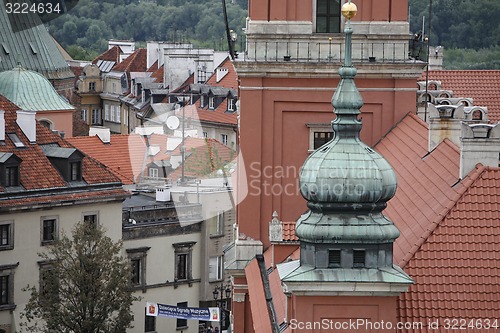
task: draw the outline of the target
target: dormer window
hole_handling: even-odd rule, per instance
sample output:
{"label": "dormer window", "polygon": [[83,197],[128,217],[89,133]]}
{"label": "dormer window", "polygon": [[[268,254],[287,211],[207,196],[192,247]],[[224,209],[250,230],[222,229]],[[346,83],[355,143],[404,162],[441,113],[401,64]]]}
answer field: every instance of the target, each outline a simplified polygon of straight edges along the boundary
{"label": "dormer window", "polygon": [[212,96],[209,97],[209,101],[208,105],[209,109],[214,109],[215,107],[214,108],[215,103],[214,102],[215,98]]}
{"label": "dormer window", "polygon": [[81,179],[81,161],[70,162],[70,180],[73,181],[80,181]]}
{"label": "dormer window", "polygon": [[235,111],[235,100],[232,98],[228,98],[227,101],[227,107],[228,111]]}
{"label": "dormer window", "polygon": [[5,185],[6,187],[13,186],[18,186],[19,184],[19,167],[17,166],[6,166],[5,169]]}
{"label": "dormer window", "polygon": [[10,153],[0,152],[0,182],[3,187],[12,187],[20,185],[20,164],[22,160],[14,154]]}
{"label": "dormer window", "polygon": [[96,88],[96,82],[89,82],[89,91],[91,92],[95,92]]}
{"label": "dormer window", "polygon": [[83,154],[74,148],[64,148],[57,145],[51,144],[40,146],[52,164],[59,172],[64,179],[69,182],[74,181],[82,181],[82,166]]}

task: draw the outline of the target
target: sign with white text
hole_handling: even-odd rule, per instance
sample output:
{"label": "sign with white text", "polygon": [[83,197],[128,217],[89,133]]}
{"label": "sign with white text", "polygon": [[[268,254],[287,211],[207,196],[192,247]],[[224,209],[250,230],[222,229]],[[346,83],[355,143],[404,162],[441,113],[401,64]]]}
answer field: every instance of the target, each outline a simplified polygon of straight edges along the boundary
{"label": "sign with white text", "polygon": [[182,307],[157,303],[147,302],[146,305],[146,314],[149,316],[160,316],[176,318],[181,319],[188,319],[206,321],[216,321],[216,322],[220,320],[220,313],[219,308],[204,308]]}

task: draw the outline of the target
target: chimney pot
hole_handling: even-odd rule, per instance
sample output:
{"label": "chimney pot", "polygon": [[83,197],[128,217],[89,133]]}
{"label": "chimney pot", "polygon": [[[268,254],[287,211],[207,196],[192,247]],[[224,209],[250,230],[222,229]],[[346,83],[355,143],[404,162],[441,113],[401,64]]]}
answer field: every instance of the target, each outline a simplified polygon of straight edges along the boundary
{"label": "chimney pot", "polygon": [[470,125],[462,122],[461,127],[460,164],[460,178],[464,178],[467,174],[475,168],[476,164],[480,163],[486,166],[492,166],[497,167],[499,162],[500,146],[500,122],[494,125],[488,124],[476,124]]}
{"label": "chimney pot", "polygon": [[91,126],[89,130],[89,136],[98,136],[101,141],[105,144],[109,144],[110,142],[110,129],[105,127],[99,126]]}

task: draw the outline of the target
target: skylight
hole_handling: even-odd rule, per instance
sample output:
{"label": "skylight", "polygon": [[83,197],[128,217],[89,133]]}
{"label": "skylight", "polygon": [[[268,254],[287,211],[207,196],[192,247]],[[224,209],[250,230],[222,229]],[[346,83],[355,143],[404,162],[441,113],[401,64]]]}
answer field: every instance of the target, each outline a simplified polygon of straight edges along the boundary
{"label": "skylight", "polygon": [[18,134],[13,133],[9,133],[8,136],[14,144],[16,148],[18,148],[25,147],[24,143],[23,143],[17,135]]}

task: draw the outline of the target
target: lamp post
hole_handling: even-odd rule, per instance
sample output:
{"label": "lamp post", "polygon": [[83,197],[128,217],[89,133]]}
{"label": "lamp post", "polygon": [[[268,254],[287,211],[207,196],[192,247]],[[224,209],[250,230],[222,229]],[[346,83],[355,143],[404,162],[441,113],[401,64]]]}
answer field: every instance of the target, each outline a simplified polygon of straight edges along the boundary
{"label": "lamp post", "polygon": [[220,310],[220,314],[219,323],[220,333],[222,333],[224,318],[225,320],[224,310],[225,312],[225,307],[227,307],[227,301],[231,296],[231,288],[230,284],[226,284],[225,286],[223,282],[221,282],[220,286],[216,286],[213,291],[213,296],[215,301],[216,299],[217,306]]}
{"label": "lamp post", "polygon": [[184,95],[180,95],[176,97],[178,101],[177,103],[182,109],[182,141],[180,149],[181,153],[181,184],[184,185],[185,183],[185,141],[185,106],[189,100],[189,96]]}

